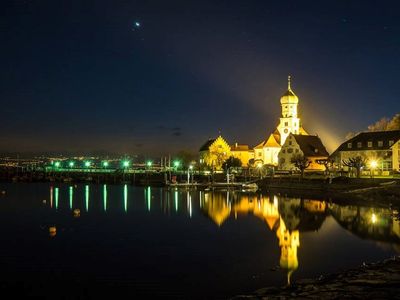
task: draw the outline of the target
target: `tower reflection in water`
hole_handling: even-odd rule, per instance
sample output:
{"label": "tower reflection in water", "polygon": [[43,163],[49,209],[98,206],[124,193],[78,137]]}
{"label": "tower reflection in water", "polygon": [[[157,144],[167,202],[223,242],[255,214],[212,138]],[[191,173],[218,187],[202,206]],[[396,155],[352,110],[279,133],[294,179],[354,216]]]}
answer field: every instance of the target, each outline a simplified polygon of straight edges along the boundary
{"label": "tower reflection in water", "polygon": [[[367,207],[352,205],[340,205],[332,203],[328,204],[323,201],[297,198],[279,197],[275,195],[264,195],[252,193],[244,193],[233,191],[211,191],[161,190],[159,195],[150,187],[145,187],[144,192],[144,210],[153,211],[152,203],[161,205],[160,210],[169,215],[172,208],[177,214],[184,214],[191,219],[197,209],[220,227],[229,218],[252,215],[264,221],[268,228],[275,233],[280,250],[280,256],[279,263],[281,268],[287,271],[287,281],[290,285],[291,275],[299,266],[297,248],[301,248],[300,233],[319,230],[327,217],[332,216],[342,227],[363,239],[369,239],[386,245],[389,244],[400,253],[400,224],[399,219],[393,216],[394,212],[387,208]],[[127,185],[122,186],[122,199],[109,199],[107,185],[103,185],[102,192],[103,210],[107,212],[108,202],[122,200],[124,212],[128,212],[128,189]],[[50,207],[53,208],[53,198],[55,210],[58,210],[63,188],[50,186]],[[69,195],[69,208],[74,211],[74,216],[80,216],[80,211],[74,204],[74,189],[71,185],[68,189]],[[89,198],[90,190],[89,185],[84,185],[84,204],[87,214],[89,211]],[[169,205],[172,198],[173,206]],[[198,206],[193,205],[198,202]]]}
{"label": "tower reflection in water", "polygon": [[346,206],[335,204],[328,204],[324,201],[295,198],[279,197],[273,195],[269,196],[252,194],[234,193],[228,202],[229,193],[214,192],[205,194],[201,207],[204,213],[220,227],[230,217],[238,218],[238,215],[253,215],[263,220],[271,231],[276,233],[280,250],[279,266],[287,272],[287,283],[290,284],[292,274],[299,266],[297,251],[300,246],[300,233],[319,230],[327,217],[331,215],[341,226],[362,238],[384,243],[388,243],[400,253],[400,224],[399,219],[394,218],[392,212],[388,209],[383,208],[352,206]]}

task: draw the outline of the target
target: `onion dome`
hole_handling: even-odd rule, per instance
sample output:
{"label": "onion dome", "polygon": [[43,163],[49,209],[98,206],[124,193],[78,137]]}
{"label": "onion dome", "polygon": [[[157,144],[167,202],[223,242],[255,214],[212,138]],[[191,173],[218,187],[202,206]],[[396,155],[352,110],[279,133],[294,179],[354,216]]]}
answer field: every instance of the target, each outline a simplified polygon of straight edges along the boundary
{"label": "onion dome", "polygon": [[291,89],[290,82],[291,78],[292,77],[288,76],[288,89],[286,93],[282,95],[281,99],[280,100],[281,104],[298,104],[298,98],[295,94]]}

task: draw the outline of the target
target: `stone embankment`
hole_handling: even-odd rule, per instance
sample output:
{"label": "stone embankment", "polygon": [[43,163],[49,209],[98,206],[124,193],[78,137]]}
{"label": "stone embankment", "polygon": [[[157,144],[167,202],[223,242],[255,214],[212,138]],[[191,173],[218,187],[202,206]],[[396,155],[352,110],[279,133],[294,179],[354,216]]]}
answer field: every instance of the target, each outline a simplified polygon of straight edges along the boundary
{"label": "stone embankment", "polygon": [[234,300],[265,299],[363,299],[400,299],[400,257],[398,256],[380,262],[365,264],[357,268],[348,270],[343,272],[320,277],[315,279],[307,279],[299,280],[294,284],[281,288],[275,287],[263,288],[249,295],[240,295],[233,298]]}

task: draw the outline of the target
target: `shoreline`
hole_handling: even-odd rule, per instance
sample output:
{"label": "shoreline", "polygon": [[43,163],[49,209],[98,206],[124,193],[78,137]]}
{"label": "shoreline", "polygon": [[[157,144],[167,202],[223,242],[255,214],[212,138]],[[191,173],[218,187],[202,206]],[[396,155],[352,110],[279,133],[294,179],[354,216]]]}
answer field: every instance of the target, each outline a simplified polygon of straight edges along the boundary
{"label": "shoreline", "polygon": [[267,287],[259,289],[250,294],[234,296],[231,300],[280,299],[292,299],[296,298],[305,299],[339,299],[343,298],[358,299],[400,299],[400,256],[394,256],[394,257],[373,263],[365,263],[359,267],[350,269],[340,272],[330,274],[316,278],[306,279],[299,280],[289,286],[279,287]]}

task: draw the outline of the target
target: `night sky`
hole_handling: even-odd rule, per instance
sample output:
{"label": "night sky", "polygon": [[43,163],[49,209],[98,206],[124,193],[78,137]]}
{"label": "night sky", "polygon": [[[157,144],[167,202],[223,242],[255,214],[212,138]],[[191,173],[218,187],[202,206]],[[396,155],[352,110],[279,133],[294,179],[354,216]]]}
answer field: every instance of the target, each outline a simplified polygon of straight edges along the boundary
{"label": "night sky", "polygon": [[0,1],[0,98],[1,104],[0,151],[75,151],[102,150],[120,153],[138,153],[165,154],[181,149],[197,150],[210,137],[215,137],[220,132],[230,143],[239,142],[254,146],[266,138],[278,123],[280,115],[280,96],[287,90],[287,75],[292,75],[292,87],[300,100],[299,110],[303,125],[310,134],[319,134],[330,151],[351,131],[360,131],[384,116],[390,117],[399,112],[400,24],[398,1],[249,1],[115,1],[85,1],[32,0],[28,1]]}

